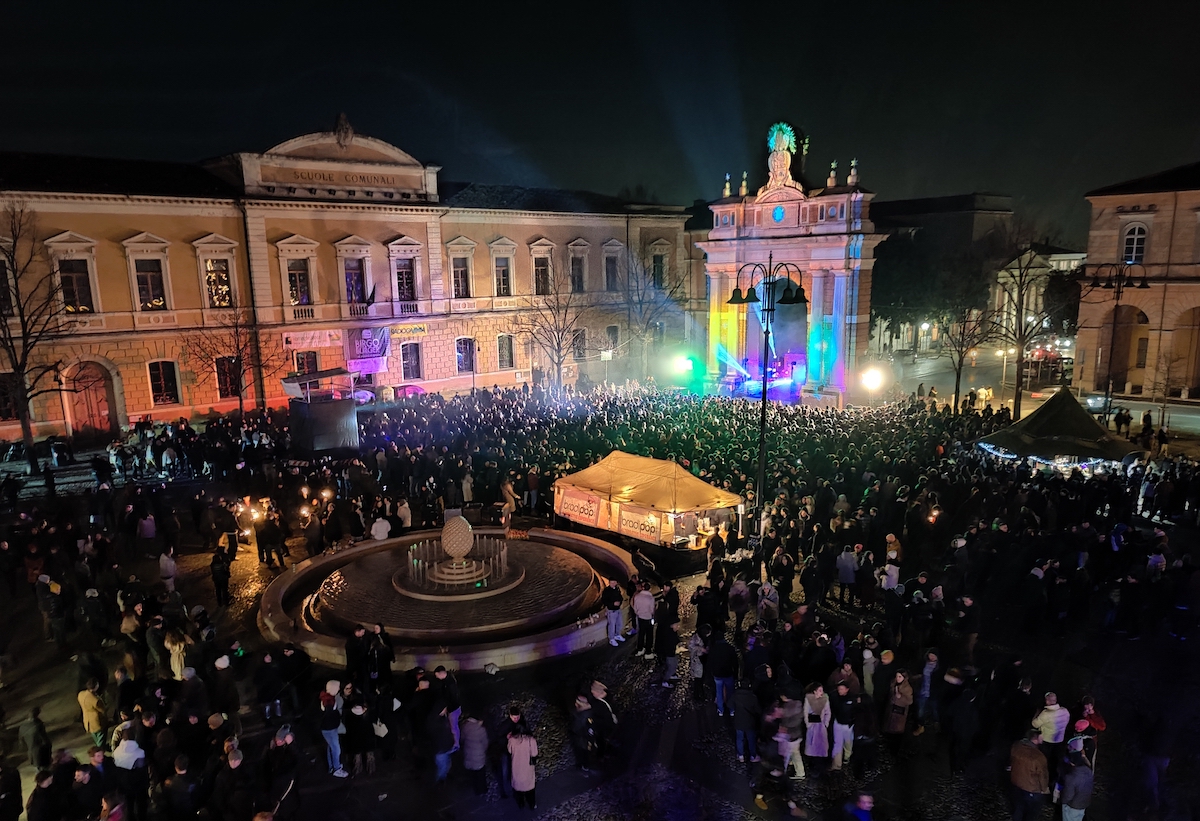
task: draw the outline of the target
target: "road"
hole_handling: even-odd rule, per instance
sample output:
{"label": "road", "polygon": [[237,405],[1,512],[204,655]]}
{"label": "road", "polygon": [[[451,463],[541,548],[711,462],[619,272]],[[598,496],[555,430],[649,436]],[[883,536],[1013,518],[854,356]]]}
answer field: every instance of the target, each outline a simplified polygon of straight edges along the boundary
{"label": "road", "polygon": [[[891,364],[893,378],[897,379],[907,392],[914,392],[922,382],[927,390],[931,387],[937,387],[940,400],[949,401],[953,394],[954,374],[946,359],[922,359],[913,364]],[[993,403],[993,407],[999,407],[1002,364],[989,361],[973,368],[968,365],[963,371],[961,391],[964,395],[973,387],[991,386],[997,398]],[[1200,406],[1188,404],[1173,404],[1167,406],[1169,430],[1173,433],[1200,437]],[[1143,412],[1148,409],[1153,412],[1155,423],[1159,422],[1161,405],[1149,402],[1129,401],[1114,397],[1113,408],[1127,407],[1133,415],[1135,426],[1139,425]],[[1027,415],[1041,405],[1044,400],[1032,398],[1029,392],[1025,390],[1022,405],[1022,415]],[[1010,362],[1007,375],[1009,385],[1003,394],[1005,403],[1011,407],[1014,366]],[[885,385],[889,381],[885,376]]]}

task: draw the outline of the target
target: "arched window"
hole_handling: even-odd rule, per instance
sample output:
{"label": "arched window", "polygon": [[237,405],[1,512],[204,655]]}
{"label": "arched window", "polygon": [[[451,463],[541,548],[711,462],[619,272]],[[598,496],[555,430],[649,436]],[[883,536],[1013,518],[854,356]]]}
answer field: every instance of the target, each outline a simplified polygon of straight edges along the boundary
{"label": "arched window", "polygon": [[1124,233],[1123,253],[1122,260],[1129,264],[1143,262],[1144,258],[1147,233],[1145,226],[1138,224],[1128,226]]}

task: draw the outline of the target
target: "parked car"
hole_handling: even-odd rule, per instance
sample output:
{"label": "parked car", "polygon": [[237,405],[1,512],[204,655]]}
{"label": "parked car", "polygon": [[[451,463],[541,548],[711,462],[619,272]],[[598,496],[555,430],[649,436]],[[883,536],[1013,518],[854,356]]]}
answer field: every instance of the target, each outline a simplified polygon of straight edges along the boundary
{"label": "parked car", "polygon": [[1064,387],[1060,385],[1053,385],[1037,388],[1031,391],[1031,398],[1036,399],[1047,399],[1056,394]]}

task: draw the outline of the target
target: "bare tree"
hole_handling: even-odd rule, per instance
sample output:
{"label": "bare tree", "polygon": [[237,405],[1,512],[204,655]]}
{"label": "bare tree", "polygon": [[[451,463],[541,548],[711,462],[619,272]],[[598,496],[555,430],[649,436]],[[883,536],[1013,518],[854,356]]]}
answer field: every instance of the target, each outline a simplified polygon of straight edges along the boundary
{"label": "bare tree", "polygon": [[[220,310],[216,322],[201,329],[187,338],[186,347],[187,355],[202,364],[202,369],[210,366],[224,378],[229,380],[228,388],[236,392],[239,411],[239,425],[244,417],[246,388],[252,382],[255,386],[255,394],[261,403],[264,399],[264,380],[288,369],[289,361],[281,348],[264,349],[250,309],[233,307]],[[217,361],[225,363],[218,366]]]}
{"label": "bare tree", "polygon": [[953,409],[958,414],[961,408],[961,380],[966,361],[980,347],[996,338],[998,330],[992,311],[973,307],[964,304],[945,311],[939,321],[942,331],[940,357],[948,359],[955,374]]}
{"label": "bare tree", "polygon": [[37,215],[25,203],[12,201],[5,204],[0,239],[0,263],[3,267],[0,289],[0,364],[7,372],[0,383],[0,390],[20,421],[27,462],[32,473],[39,470],[32,423],[32,402],[39,395],[62,392],[58,378],[62,360],[49,358],[48,349],[71,334],[75,325],[70,309],[77,307],[64,302],[60,277],[39,233]]}
{"label": "bare tree", "polygon": [[1176,354],[1173,347],[1169,344],[1160,351],[1157,360],[1157,364],[1154,370],[1154,377],[1149,386],[1150,400],[1154,404],[1161,396],[1161,401],[1159,409],[1159,424],[1163,426],[1172,390],[1183,387],[1184,373],[1188,358],[1186,354]]}
{"label": "bare tree", "polygon": [[627,323],[630,335],[639,342],[640,374],[643,379],[649,375],[651,355],[658,340],[659,331],[669,316],[681,313],[680,300],[686,296],[686,282],[684,277],[671,271],[664,257],[658,261],[652,256],[648,259],[631,252],[625,255],[623,270],[619,272],[619,284],[627,308]]}
{"label": "bare tree", "polygon": [[1051,331],[1063,308],[1056,301],[1067,299],[1068,290],[1054,287],[1055,281],[1068,276],[1052,270],[1038,250],[1040,244],[1046,244],[1031,225],[1015,220],[1011,226],[996,229],[987,239],[987,247],[996,272],[996,310],[997,338],[1017,349],[1013,414],[1014,418],[1020,418],[1024,380],[1025,357],[1031,344],[1039,337]]}
{"label": "bare tree", "polygon": [[535,295],[524,298],[524,304],[510,322],[510,327],[516,334],[526,337],[545,354],[551,367],[552,384],[557,388],[562,387],[563,369],[576,344],[577,334],[586,332],[586,323],[594,311],[588,293],[573,289],[568,266],[557,266],[552,258],[548,258],[546,268],[540,272],[535,268]]}

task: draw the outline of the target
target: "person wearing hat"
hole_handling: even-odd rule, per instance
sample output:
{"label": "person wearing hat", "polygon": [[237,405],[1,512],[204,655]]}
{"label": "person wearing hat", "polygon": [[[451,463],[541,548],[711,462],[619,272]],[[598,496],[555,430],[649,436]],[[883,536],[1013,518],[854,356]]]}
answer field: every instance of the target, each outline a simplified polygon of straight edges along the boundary
{"label": "person wearing hat", "polygon": [[1091,803],[1094,785],[1092,764],[1084,754],[1084,739],[1079,736],[1068,741],[1064,770],[1056,787],[1056,792],[1061,805],[1063,821],[1083,821],[1087,810]]}
{"label": "person wearing hat", "polygon": [[903,547],[894,533],[888,533],[885,537],[885,549],[889,557],[891,557],[891,553],[895,551],[897,564],[903,563],[904,553]]}

